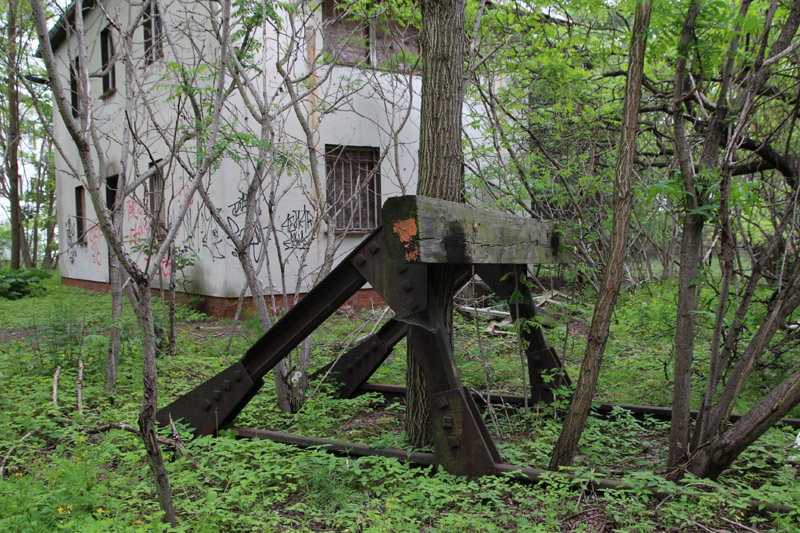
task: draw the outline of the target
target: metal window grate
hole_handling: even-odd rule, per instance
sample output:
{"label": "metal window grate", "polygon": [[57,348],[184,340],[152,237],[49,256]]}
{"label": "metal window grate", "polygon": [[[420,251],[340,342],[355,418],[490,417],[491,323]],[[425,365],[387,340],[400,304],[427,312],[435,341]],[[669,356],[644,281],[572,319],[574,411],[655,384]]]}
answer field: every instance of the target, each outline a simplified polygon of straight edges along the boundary
{"label": "metal window grate", "polygon": [[76,234],[75,243],[86,243],[86,209],[85,190],[83,186],[77,186],[75,189],[75,197],[76,213],[75,217],[76,227]]}
{"label": "metal window grate", "polygon": [[335,231],[367,232],[379,225],[380,194],[380,173],[378,165],[379,153],[377,148],[327,145],[325,154],[326,174],[327,203],[335,222]]}
{"label": "metal window grate", "polygon": [[102,80],[103,92],[104,94],[116,87],[114,55],[114,48],[112,35],[110,26],[101,31],[101,60],[103,73]]}
{"label": "metal window grate", "polygon": [[148,207],[151,218],[151,228],[156,239],[163,240],[166,236],[165,197],[164,193],[165,183],[164,177],[159,166],[161,160],[149,163],[149,170],[154,170],[148,180]]}
{"label": "metal window grate", "polygon": [[146,65],[152,63],[163,56],[162,44],[163,38],[163,32],[161,15],[155,2],[152,1],[148,3],[142,18],[142,22],[144,42],[145,61]]}
{"label": "metal window grate", "polygon": [[70,99],[72,116],[76,118],[79,116],[80,106],[80,85],[79,81],[80,71],[80,65],[79,56],[76,56],[70,64]]}

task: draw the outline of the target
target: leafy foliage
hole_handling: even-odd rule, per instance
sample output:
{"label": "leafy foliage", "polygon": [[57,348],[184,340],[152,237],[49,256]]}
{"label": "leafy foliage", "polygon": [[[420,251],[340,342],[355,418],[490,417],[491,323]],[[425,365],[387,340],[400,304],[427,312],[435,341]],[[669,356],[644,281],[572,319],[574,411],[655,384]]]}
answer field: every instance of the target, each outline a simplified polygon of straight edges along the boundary
{"label": "leafy foliage", "polygon": [[50,277],[52,273],[41,270],[31,269],[29,270],[6,270],[0,271],[0,298],[12,300],[16,300],[44,290],[39,284],[41,281]]}
{"label": "leafy foliage", "polygon": [[[158,531],[330,531],[417,531],[433,527],[446,531],[534,531],[587,530],[600,526],[631,532],[706,527],[729,528],[728,519],[756,529],[794,529],[798,523],[797,513],[755,508],[752,501],[798,509],[796,466],[785,452],[796,434],[789,428],[768,431],[718,483],[695,480],[679,486],[662,478],[666,433],[666,422],[636,418],[628,411],[616,408],[609,417],[591,417],[582,441],[573,481],[563,473],[546,473],[536,486],[504,477],[457,478],[435,468],[412,467],[395,459],[337,457],[317,448],[301,449],[264,440],[237,440],[232,433],[192,439],[184,427],[178,426],[192,460],[167,447],[167,463],[179,517],[177,529],[162,525],[140,436],[118,429],[94,432],[105,423],[120,422],[135,426],[141,392],[139,342],[132,334],[121,359],[118,392],[108,397],[103,389],[104,319],[107,297],[50,283],[49,292],[35,299],[40,313],[27,322],[3,320],[0,347],[0,449],[8,452],[0,485],[0,526],[3,530]],[[307,435],[402,448],[403,405],[371,394],[343,402],[326,392],[326,385],[311,384],[310,400],[297,415],[280,414],[275,405],[273,385],[269,381],[237,420],[240,425],[301,432]],[[674,302],[674,288],[653,286],[652,291],[626,295],[608,357],[612,386],[602,391],[603,399],[630,403],[638,398],[642,373],[653,375],[650,387],[663,385],[662,361],[653,356],[663,333],[668,336],[669,311]],[[258,323],[245,324],[245,334],[234,339],[231,353],[225,353],[227,324],[207,321],[182,328],[177,357],[159,360],[162,403],[167,402],[233,361],[258,337]],[[538,468],[546,464],[560,425],[551,408],[534,405],[528,414],[508,406],[497,406],[499,423],[494,435],[505,461]],[[490,363],[493,390],[521,389],[517,343],[477,334],[473,322],[458,318],[455,327],[459,365],[471,387],[484,388],[478,343]],[[312,367],[322,365],[341,351],[349,335],[360,337],[374,316],[352,313],[335,316],[316,337]],[[401,380],[404,361],[402,345],[382,373],[385,378]],[[75,412],[78,358],[84,362],[84,414]],[[591,480],[610,477],[627,483],[624,490],[593,492]],[[53,362],[62,363],[57,408],[52,403]],[[6,314],[24,315],[32,299],[22,299],[1,309]],[[674,494],[666,499],[655,498],[653,488]],[[555,325],[549,333],[553,339],[566,330]],[[572,316],[589,316],[588,309],[572,309]],[[567,355],[573,365],[579,348]],[[36,335],[13,336],[36,328]],[[642,335],[650,323],[653,337]]]}

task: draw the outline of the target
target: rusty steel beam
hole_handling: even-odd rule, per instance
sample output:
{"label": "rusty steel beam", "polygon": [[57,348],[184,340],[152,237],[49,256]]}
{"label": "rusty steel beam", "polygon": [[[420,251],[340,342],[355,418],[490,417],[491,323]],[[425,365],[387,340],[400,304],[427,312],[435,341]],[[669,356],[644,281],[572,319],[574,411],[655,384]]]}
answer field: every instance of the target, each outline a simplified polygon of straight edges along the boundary
{"label": "rusty steel beam", "polygon": [[[397,459],[404,462],[423,467],[438,464],[435,454],[420,452],[413,452],[392,448],[372,448],[366,445],[318,438],[314,438],[279,432],[236,427],[237,438],[262,439],[304,448],[317,447],[338,455],[352,457],[377,456]],[[658,486],[634,486],[621,480],[592,477],[591,479],[567,472],[559,472],[561,476],[573,482],[573,485],[583,490],[605,491],[610,490],[628,490],[645,491],[657,499],[662,500],[676,495],[676,491],[670,491]],[[518,482],[539,483],[545,474],[551,480],[554,473],[546,470],[498,462],[494,466],[494,475],[512,476]],[[782,504],[752,500],[745,503],[753,510],[766,509],[774,513],[784,513],[793,512],[795,508]]]}
{"label": "rusty steel beam", "polygon": [[360,288],[366,281],[356,266],[375,242],[380,242],[382,232],[379,228],[374,231],[319,283],[314,287],[247,351],[241,360],[172,402],[157,413],[157,420],[164,425],[168,425],[170,420],[181,419],[193,428],[196,435],[216,434],[218,429],[228,427],[261,387],[264,375],[270,370]]}
{"label": "rusty steel beam", "polygon": [[378,456],[392,458],[424,466],[437,465],[434,454],[421,452],[413,452],[392,448],[373,448],[367,445],[304,436],[274,431],[235,427],[233,429],[239,438],[260,439],[270,440],[275,442],[303,447],[319,447],[331,452],[341,455],[356,456]]}
{"label": "rusty steel beam", "polygon": [[508,302],[512,318],[516,321],[522,320],[519,334],[523,342],[528,366],[529,385],[531,393],[531,401],[535,403],[542,402],[551,403],[555,400],[554,389],[569,387],[571,382],[563,365],[554,349],[548,346],[543,330],[536,321],[537,312],[527,282],[526,265],[475,265],[476,272],[495,293]]}
{"label": "rusty steel beam", "polygon": [[[598,403],[593,409],[600,414],[607,415],[615,408],[621,408],[631,412],[638,417],[650,416],[659,420],[670,420],[672,415],[672,409],[668,407],[648,406],[630,404]],[[365,383],[358,389],[357,393],[377,392],[386,396],[404,397],[406,393],[406,387],[397,385]],[[490,393],[490,402],[495,403],[506,404],[518,407],[523,406],[525,402],[525,397],[520,395]],[[796,429],[800,429],[800,418],[783,418],[779,421],[784,425]],[[485,394],[475,391],[471,391],[471,395],[479,406],[485,405]],[[743,415],[731,414],[731,422],[735,422]],[[691,416],[696,418],[697,410],[691,410]],[[558,414],[566,414],[565,410],[558,410]],[[531,403],[530,397],[527,403]]]}
{"label": "rusty steel beam", "polygon": [[[325,376],[338,384],[338,394],[343,398],[352,398],[357,392],[359,387],[364,385],[390,354],[396,344],[406,336],[408,331],[408,324],[396,318],[391,318],[375,334],[369,336],[336,360],[322,367],[311,375],[311,380]],[[381,284],[385,292],[399,300],[415,291],[406,289],[415,286],[407,279],[401,279],[401,283],[388,284],[385,280],[389,280],[392,270],[373,267],[359,269],[371,284]],[[473,275],[470,267],[457,267],[455,275],[454,288],[457,290],[464,286]],[[424,279],[420,281],[422,289],[428,286]],[[389,261],[379,256],[379,261]],[[420,292],[417,286],[416,293]],[[377,250],[374,255],[379,255]],[[421,298],[422,294],[416,294]]]}
{"label": "rusty steel beam", "polygon": [[338,388],[337,392],[343,398],[349,398],[353,396],[361,385],[365,383],[385,360],[397,343],[405,337],[408,325],[396,319],[390,319],[374,334],[369,336],[356,346],[348,351],[336,360],[322,367],[311,375],[310,379],[318,379],[324,376],[336,383]]}

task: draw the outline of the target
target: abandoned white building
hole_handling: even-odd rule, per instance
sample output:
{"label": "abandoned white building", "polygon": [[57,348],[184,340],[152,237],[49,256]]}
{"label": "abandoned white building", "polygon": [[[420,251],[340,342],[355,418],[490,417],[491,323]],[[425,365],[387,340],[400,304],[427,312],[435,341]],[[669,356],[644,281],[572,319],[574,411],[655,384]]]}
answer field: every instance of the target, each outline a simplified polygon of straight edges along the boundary
{"label": "abandoned white building", "polygon": [[[419,77],[411,71],[419,49],[416,30],[379,10],[354,19],[335,0],[299,4],[293,12],[260,12],[266,4],[255,4],[233,13],[232,48],[238,55],[227,70],[216,163],[202,180],[215,210],[238,236],[244,229],[246,191],[255,173],[264,172],[258,207],[258,226],[251,248],[265,292],[276,296],[306,292],[324,263],[329,239],[335,239],[338,259],[379,223],[379,209],[386,197],[414,192],[417,169]],[[192,167],[203,154],[207,122],[194,131],[192,121],[206,121],[201,112],[212,108],[215,79],[219,75],[221,6],[219,2],[86,0],[83,5],[83,39],[76,29],[74,6],[65,12],[49,36],[65,87],[69,87],[74,117],[88,105],[86,128],[93,128],[98,165],[106,181],[108,206],[113,205],[120,183],[127,183],[122,228],[128,250],[147,263],[147,242],[158,241],[165,226],[183,208]],[[57,144],[56,171],[63,283],[102,290],[108,284],[108,252],[82,175],[78,153],[62,120],[55,113],[53,129]],[[175,243],[179,290],[206,297],[206,311],[229,315],[247,284],[233,246],[199,195],[193,196]],[[352,305],[365,305],[374,296],[368,289]],[[171,271],[166,261],[161,268],[166,279]],[[80,57],[89,63],[82,70]]]}

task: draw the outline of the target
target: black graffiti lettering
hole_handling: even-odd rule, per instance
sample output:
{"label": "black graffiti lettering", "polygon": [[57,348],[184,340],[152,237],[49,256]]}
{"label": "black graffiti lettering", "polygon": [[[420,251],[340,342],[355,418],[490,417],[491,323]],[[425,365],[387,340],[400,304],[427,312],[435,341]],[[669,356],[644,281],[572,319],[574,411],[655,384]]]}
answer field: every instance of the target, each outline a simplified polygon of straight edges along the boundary
{"label": "black graffiti lettering", "polygon": [[311,230],[313,223],[311,213],[304,204],[302,209],[289,212],[281,224],[284,234],[288,237],[282,243],[285,249],[290,249],[294,250],[298,249],[303,250],[309,248],[312,240]]}

